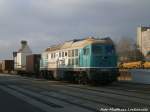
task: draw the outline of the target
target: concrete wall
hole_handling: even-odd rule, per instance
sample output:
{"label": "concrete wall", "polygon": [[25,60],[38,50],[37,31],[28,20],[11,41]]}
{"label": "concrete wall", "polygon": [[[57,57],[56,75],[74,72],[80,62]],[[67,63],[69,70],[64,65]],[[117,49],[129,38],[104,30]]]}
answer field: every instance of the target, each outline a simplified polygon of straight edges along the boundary
{"label": "concrete wall", "polygon": [[141,83],[146,84],[150,84],[150,69],[145,70],[143,69],[135,69],[133,70],[129,70],[129,71],[131,74],[132,80],[130,80],[130,82]]}

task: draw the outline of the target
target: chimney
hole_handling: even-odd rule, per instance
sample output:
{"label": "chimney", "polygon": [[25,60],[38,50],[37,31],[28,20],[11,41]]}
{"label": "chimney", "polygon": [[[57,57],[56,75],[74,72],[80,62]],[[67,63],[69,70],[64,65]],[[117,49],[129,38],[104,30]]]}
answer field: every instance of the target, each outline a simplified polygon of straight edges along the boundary
{"label": "chimney", "polygon": [[27,41],[23,40],[21,42],[21,47],[23,48],[27,45]]}

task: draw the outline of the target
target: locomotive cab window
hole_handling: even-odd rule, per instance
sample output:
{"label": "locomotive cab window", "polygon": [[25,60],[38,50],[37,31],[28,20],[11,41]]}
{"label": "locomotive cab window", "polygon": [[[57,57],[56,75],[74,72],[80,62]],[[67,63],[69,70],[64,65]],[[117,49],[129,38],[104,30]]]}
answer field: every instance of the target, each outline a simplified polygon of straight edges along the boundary
{"label": "locomotive cab window", "polygon": [[106,46],[106,49],[105,47],[107,54],[111,54],[114,53],[115,48],[114,47],[113,45],[109,46]]}

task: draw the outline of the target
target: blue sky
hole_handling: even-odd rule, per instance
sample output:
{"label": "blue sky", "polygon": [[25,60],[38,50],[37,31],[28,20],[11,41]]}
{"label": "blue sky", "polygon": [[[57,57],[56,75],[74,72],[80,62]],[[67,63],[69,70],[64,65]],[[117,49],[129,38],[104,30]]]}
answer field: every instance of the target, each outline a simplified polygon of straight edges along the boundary
{"label": "blue sky", "polygon": [[43,51],[47,47],[53,44],[61,43],[63,41],[69,40],[77,38],[83,38],[88,36],[103,37],[110,36],[115,41],[121,38],[129,37],[135,39],[136,37],[136,27],[140,25],[140,24],[145,25],[150,25],[150,13],[149,15],[150,7],[150,0],[0,0],[0,59],[8,59],[12,57],[12,52],[19,49],[20,45],[20,40],[27,40],[31,48],[35,53],[39,53]]}

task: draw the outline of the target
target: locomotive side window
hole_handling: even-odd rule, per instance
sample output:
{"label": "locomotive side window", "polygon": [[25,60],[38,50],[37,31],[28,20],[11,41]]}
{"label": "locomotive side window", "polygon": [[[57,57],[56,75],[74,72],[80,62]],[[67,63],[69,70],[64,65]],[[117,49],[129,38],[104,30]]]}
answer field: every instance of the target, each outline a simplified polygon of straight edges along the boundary
{"label": "locomotive side window", "polygon": [[75,65],[79,65],[79,59],[77,58],[75,58]]}
{"label": "locomotive side window", "polygon": [[46,59],[48,59],[48,54],[46,54]]}
{"label": "locomotive side window", "polygon": [[89,53],[89,48],[85,48],[84,47],[83,52],[84,55],[88,55]]}
{"label": "locomotive side window", "polygon": [[62,57],[64,57],[64,52],[62,52]]}
{"label": "locomotive side window", "polygon": [[61,52],[59,52],[59,57],[61,57]]}
{"label": "locomotive side window", "polygon": [[71,59],[68,59],[68,65],[71,65]]}
{"label": "locomotive side window", "polygon": [[74,57],[74,50],[72,50],[72,57]]}
{"label": "locomotive side window", "polygon": [[51,60],[53,57],[53,53],[51,53]]}
{"label": "locomotive side window", "polygon": [[65,56],[67,56],[67,52],[65,52]]}
{"label": "locomotive side window", "polygon": [[48,59],[51,59],[51,53],[48,54]]}
{"label": "locomotive side window", "polygon": [[75,49],[75,56],[78,56],[78,49]]}
{"label": "locomotive side window", "polygon": [[[68,57],[73,57],[78,56],[78,49],[74,49],[76,50],[68,50]],[[67,56],[67,52],[65,52],[65,56]]]}
{"label": "locomotive side window", "polygon": [[53,57],[55,58],[56,54],[54,53]]}
{"label": "locomotive side window", "polygon": [[72,58],[72,65],[74,65],[74,58]]}
{"label": "locomotive side window", "polygon": [[71,50],[69,50],[68,53],[68,57],[71,57]]}

